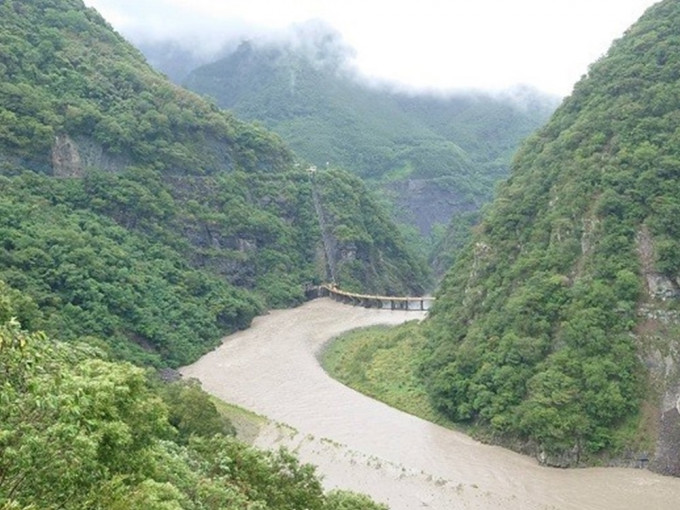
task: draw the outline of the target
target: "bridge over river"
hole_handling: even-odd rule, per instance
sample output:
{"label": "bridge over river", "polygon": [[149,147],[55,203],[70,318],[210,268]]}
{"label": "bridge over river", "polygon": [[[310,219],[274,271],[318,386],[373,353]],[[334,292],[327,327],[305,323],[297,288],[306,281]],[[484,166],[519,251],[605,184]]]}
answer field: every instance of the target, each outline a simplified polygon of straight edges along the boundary
{"label": "bridge over river", "polygon": [[374,308],[386,310],[421,311],[428,311],[436,298],[429,296],[409,297],[376,295],[362,294],[343,291],[333,284],[323,284],[317,287],[314,287],[308,290],[308,295],[315,297],[329,297],[334,300],[342,303],[367,308]]}

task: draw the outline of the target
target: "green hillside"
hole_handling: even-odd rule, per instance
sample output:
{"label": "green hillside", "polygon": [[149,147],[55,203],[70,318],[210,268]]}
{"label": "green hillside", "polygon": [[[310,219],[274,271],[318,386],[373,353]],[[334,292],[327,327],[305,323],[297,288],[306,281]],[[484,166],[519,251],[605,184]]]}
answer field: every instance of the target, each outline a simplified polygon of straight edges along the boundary
{"label": "green hillside", "polygon": [[417,292],[428,282],[421,265],[406,251],[395,228],[355,176],[336,170],[312,176],[275,135],[236,119],[162,77],[94,11],[78,0],[9,0],[0,3],[0,379],[0,507],[4,510],[55,509],[170,510],[307,508],[311,510],[385,509],[366,497],[342,491],[325,492],[313,466],[301,464],[290,451],[262,452],[231,437],[234,428],[195,382],[162,382],[155,371],[138,365],[176,366],[193,360],[217,344],[224,333],[248,326],[254,315],[272,306],[294,305],[304,299],[304,284],[327,279],[327,267],[333,267],[340,285],[364,285],[374,291]]}
{"label": "green hillside", "polygon": [[270,307],[290,306],[303,301],[305,285],[336,277],[339,286],[383,293],[421,293],[428,284],[427,273],[359,180],[344,172],[332,169],[312,175],[275,134],[237,119],[195,95],[176,86],[148,66],[141,54],[114,32],[94,10],[85,8],[80,0],[0,2],[0,252],[0,280],[30,296],[37,306],[27,326],[39,328],[63,340],[91,337],[90,342],[106,346],[115,357],[144,363],[183,365],[217,344],[222,334],[247,326],[254,315]]}
{"label": "green hillside", "polygon": [[311,510],[332,510],[351,509],[386,510],[366,497],[341,491],[325,492],[313,466],[301,464],[289,451],[262,452],[230,437],[234,428],[217,410],[209,396],[194,382],[162,383],[143,369],[127,363],[115,363],[102,357],[101,351],[81,343],[63,343],[47,337],[44,333],[24,330],[20,323],[35,306],[29,298],[0,282],[0,402],[0,508],[7,510],[51,509],[164,510],[223,510],[305,508]]}
{"label": "green hillside", "polygon": [[303,27],[299,36],[303,44],[245,42],[232,53],[217,61],[194,70],[184,82],[188,88],[215,98],[218,104],[245,118],[261,122],[279,134],[299,154],[321,168],[329,164],[347,169],[371,183],[392,204],[393,218],[416,229],[419,234],[427,238],[436,224],[447,225],[452,215],[476,210],[491,197],[495,183],[506,176],[511,156],[521,140],[544,122],[555,105],[555,101],[532,91],[524,91],[524,101],[475,93],[442,96],[400,93],[366,84],[346,68],[347,52],[331,30],[322,38],[315,29],[307,36]]}
{"label": "green hillside", "polygon": [[590,70],[546,125],[522,146],[513,164],[512,173],[477,228],[472,241],[443,282],[426,331],[431,339],[422,372],[435,406],[457,421],[475,425],[486,437],[536,454],[542,461],[560,466],[591,462],[604,453],[633,462],[650,454],[652,467],[666,473],[679,475],[680,426],[675,407],[680,377],[677,343],[680,330],[680,115],[680,1],[666,0],[652,8]]}

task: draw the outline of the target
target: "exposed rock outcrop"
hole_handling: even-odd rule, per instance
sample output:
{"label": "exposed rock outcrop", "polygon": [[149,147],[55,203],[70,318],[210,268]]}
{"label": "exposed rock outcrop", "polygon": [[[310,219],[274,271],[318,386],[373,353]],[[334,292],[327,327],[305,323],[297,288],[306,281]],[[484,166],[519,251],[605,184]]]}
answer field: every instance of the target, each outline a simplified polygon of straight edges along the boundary
{"label": "exposed rock outcrop", "polygon": [[641,321],[637,330],[639,343],[640,355],[649,372],[650,386],[657,395],[659,406],[655,426],[658,429],[654,454],[650,460],[649,469],[668,475],[680,476],[680,339],[674,332],[680,332],[680,312],[667,309],[668,301],[680,295],[676,280],[660,273],[654,268],[654,242],[647,228],[643,226],[636,236],[638,254],[641,264],[643,280],[646,286],[644,304],[637,309]]}
{"label": "exposed rock outcrop", "polygon": [[53,144],[51,157],[52,163],[53,175],[57,177],[82,177],[84,170],[79,151],[75,142],[67,135],[57,135]]}
{"label": "exposed rock outcrop", "polygon": [[103,171],[116,173],[121,171],[131,164],[131,160],[123,155],[112,154],[104,149],[102,145],[89,138],[84,137],[72,138],[66,134],[61,134],[56,136],[51,152],[52,173],[55,177],[70,178],[82,177],[87,168],[96,168]]}
{"label": "exposed rock outcrop", "polygon": [[643,226],[639,231],[636,237],[638,255],[640,259],[647,292],[649,299],[662,301],[680,296],[680,278],[671,278],[666,275],[659,273],[654,266],[654,246],[652,238],[647,227]]}
{"label": "exposed rock outcrop", "polygon": [[405,181],[397,181],[384,185],[386,193],[393,198],[394,204],[399,204],[395,219],[404,223],[415,225],[423,236],[429,236],[434,225],[447,225],[455,214],[477,210],[480,204],[469,196],[451,189],[451,184],[435,179],[410,179]]}
{"label": "exposed rock outcrop", "polygon": [[657,443],[655,455],[649,466],[651,470],[665,475],[680,476],[680,412],[677,405],[664,412],[661,417],[660,422],[659,439]]}

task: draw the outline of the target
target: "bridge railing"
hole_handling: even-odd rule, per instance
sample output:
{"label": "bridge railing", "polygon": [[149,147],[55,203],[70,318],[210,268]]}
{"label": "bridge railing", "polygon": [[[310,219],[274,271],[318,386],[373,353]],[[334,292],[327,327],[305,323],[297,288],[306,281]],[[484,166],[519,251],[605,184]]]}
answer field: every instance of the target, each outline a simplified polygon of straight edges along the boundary
{"label": "bridge railing", "polygon": [[318,296],[327,296],[337,301],[368,308],[376,308],[392,310],[419,311],[428,311],[435,299],[431,296],[409,297],[372,295],[355,293],[344,291],[331,284],[323,284],[318,287]]}

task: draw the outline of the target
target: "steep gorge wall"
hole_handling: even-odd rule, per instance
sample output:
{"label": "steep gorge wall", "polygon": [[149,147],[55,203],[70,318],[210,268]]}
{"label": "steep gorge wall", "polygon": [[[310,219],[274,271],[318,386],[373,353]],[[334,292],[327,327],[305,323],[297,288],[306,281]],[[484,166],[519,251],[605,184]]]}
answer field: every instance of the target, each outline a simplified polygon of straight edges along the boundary
{"label": "steep gorge wall", "polygon": [[132,163],[131,159],[123,155],[112,154],[105,150],[103,146],[92,139],[84,136],[73,138],[66,134],[56,135],[51,151],[51,166],[52,174],[56,177],[82,177],[87,168],[96,168],[101,171],[117,173],[122,171]]}
{"label": "steep gorge wall", "polygon": [[638,311],[640,322],[635,332],[638,339],[639,355],[648,371],[649,399],[649,429],[655,436],[654,454],[650,460],[650,469],[667,475],[680,476],[680,313],[672,307],[680,297],[680,277],[670,278],[656,271],[653,265],[655,246],[647,228],[641,227],[636,240],[646,293]]}

